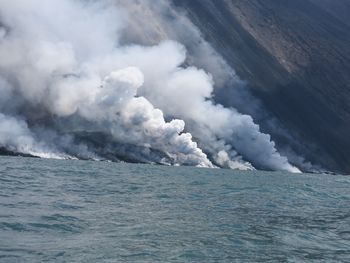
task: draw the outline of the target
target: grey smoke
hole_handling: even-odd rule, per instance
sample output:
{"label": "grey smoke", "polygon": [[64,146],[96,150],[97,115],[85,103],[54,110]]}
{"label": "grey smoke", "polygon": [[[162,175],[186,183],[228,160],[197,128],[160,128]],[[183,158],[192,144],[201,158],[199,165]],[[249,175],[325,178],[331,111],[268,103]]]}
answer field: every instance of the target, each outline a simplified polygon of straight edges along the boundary
{"label": "grey smoke", "polygon": [[[184,18],[173,25],[177,32],[164,41],[165,32],[159,31],[159,41],[145,45],[131,41],[137,34],[132,12],[141,5],[145,11],[156,8],[150,0],[143,3],[136,1],[85,1],[63,0],[58,1],[22,0],[7,1],[0,0],[0,20],[3,25],[0,30],[0,110],[1,146],[28,153],[56,157],[79,157],[99,159],[98,150],[75,140],[74,132],[87,130],[107,134],[112,141],[137,146],[129,148],[133,156],[138,156],[137,149],[153,149],[166,154],[173,164],[209,167],[218,166],[241,169],[252,169],[256,166],[266,169],[299,172],[297,168],[289,163],[287,158],[280,155],[269,135],[262,133],[251,117],[214,103],[212,99],[215,82],[223,81],[227,78],[235,78],[238,85],[240,81],[234,72],[227,69],[224,62],[201,37],[199,32]],[[192,29],[192,41],[199,43],[198,49],[192,52],[195,62],[204,69],[186,65],[186,47],[176,41],[189,38],[181,36],[180,29],[185,23]],[[160,17],[166,8],[171,7],[163,0],[157,11]],[[156,34],[145,27],[150,39],[157,39]],[[150,162],[155,161],[150,153]]]}

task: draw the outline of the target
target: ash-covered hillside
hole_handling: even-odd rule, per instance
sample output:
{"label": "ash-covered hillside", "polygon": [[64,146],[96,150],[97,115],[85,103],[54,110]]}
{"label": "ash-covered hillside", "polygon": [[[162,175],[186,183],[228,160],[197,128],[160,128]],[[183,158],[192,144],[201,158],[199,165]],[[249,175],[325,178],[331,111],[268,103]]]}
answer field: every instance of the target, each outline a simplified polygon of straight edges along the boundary
{"label": "ash-covered hillside", "polygon": [[[260,99],[263,104],[293,135],[296,141],[289,141],[297,151],[302,152],[306,158],[334,171],[350,173],[350,98],[350,2],[345,0],[228,0],[213,1],[209,0],[173,0],[174,4],[185,11],[205,37],[236,71],[241,78],[247,80],[252,93]],[[216,99],[228,106],[235,104],[230,96],[230,86],[224,90],[218,91]],[[273,127],[261,117],[260,124],[268,132],[275,135],[276,140],[281,144],[285,144],[285,138],[280,138]],[[256,113],[256,119],[260,118]]]}

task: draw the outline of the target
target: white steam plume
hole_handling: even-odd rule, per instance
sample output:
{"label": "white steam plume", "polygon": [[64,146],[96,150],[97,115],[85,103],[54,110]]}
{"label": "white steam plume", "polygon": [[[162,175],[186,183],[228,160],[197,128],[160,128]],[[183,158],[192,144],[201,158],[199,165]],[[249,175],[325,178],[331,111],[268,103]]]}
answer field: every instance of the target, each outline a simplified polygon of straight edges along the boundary
{"label": "white steam plume", "polygon": [[[104,69],[100,63],[109,56],[115,56],[118,42],[117,38],[121,14],[106,2],[101,1],[97,4],[87,4],[82,2],[66,0],[45,2],[32,0],[34,1],[14,1],[10,3],[1,2],[1,17],[9,29],[7,37],[3,38],[0,47],[0,56],[3,58],[0,63],[2,77],[12,86],[13,92],[19,94],[25,102],[36,107],[42,108],[49,113],[62,117],[67,117],[77,114],[86,120],[90,120],[97,129],[105,129],[107,124],[110,132],[116,139],[135,144],[140,144],[165,152],[171,156],[175,163],[211,167],[211,163],[203,152],[198,148],[191,135],[183,132],[185,123],[181,120],[174,120],[170,122],[165,122],[161,110],[155,109],[145,97],[136,97],[137,90],[143,83],[143,74],[136,68],[126,68],[115,63]],[[8,100],[16,100],[14,96]]]}
{"label": "white steam plume", "polygon": [[[7,147],[16,147],[20,152],[21,140],[15,140],[22,137],[29,141],[32,148],[42,144],[56,151],[79,156],[76,149],[85,149],[88,155],[93,155],[92,151],[98,150],[75,145],[75,150],[69,148],[67,144],[58,139],[54,140],[54,145],[49,143],[48,134],[73,133],[87,128],[110,135],[113,141],[137,146],[162,152],[170,159],[172,164],[214,167],[204,152],[218,165],[237,169],[253,169],[253,165],[259,168],[297,172],[298,170],[278,153],[269,135],[261,133],[251,117],[239,114],[236,110],[217,105],[211,99],[214,83],[210,74],[194,67],[184,67],[186,51],[183,45],[173,41],[163,41],[152,46],[126,45],[123,40],[128,20],[132,19],[124,5],[120,6],[117,1],[42,0],[16,0],[10,1],[0,0],[0,23],[3,25],[0,30],[0,111],[9,116],[21,132],[5,141],[0,141],[0,145]],[[4,125],[0,125],[5,132],[8,125],[4,114]],[[28,125],[18,120],[15,116],[27,121]],[[38,141],[34,138],[40,137],[45,141]],[[150,155],[150,162],[154,161]],[[63,125],[67,121],[69,125]]]}
{"label": "white steam plume", "polygon": [[8,150],[15,152],[23,153],[44,158],[66,158],[70,156],[53,151],[52,148],[50,150],[44,142],[37,141],[32,133],[29,129],[25,121],[9,116],[0,113],[0,146],[4,147]]}

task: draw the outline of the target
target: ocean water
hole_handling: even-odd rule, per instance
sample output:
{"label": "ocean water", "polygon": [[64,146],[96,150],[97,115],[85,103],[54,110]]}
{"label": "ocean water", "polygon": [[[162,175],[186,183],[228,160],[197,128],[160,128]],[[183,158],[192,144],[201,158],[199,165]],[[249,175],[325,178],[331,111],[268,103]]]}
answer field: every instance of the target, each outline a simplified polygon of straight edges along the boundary
{"label": "ocean water", "polygon": [[300,175],[276,172],[239,172],[224,170],[109,163],[104,162],[48,160],[41,159],[0,157],[0,262],[162,262],[350,262],[350,177],[329,175]]}

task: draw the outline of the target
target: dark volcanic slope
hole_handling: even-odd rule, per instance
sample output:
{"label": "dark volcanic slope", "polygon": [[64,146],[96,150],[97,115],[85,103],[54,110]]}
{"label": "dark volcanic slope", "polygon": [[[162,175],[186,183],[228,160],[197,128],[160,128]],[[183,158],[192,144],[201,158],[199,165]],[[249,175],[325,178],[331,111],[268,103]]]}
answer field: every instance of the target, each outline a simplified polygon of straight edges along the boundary
{"label": "dark volcanic slope", "polygon": [[[200,29],[206,38],[228,61],[237,71],[238,75],[249,82],[252,92],[262,100],[267,108],[290,130],[297,134],[303,140],[303,144],[310,148],[306,157],[315,162],[321,163],[325,167],[334,171],[350,173],[350,25],[347,14],[350,14],[350,3],[345,0],[218,0],[173,0],[176,5],[186,10],[193,21]],[[316,144],[316,149],[310,146]]]}
{"label": "dark volcanic slope", "polygon": [[338,19],[342,22],[350,26],[350,16],[349,12],[350,8],[350,1],[348,0],[311,0],[314,4],[322,8],[327,12],[331,14],[333,17]]}

